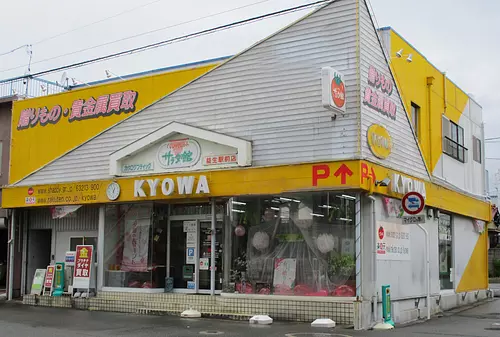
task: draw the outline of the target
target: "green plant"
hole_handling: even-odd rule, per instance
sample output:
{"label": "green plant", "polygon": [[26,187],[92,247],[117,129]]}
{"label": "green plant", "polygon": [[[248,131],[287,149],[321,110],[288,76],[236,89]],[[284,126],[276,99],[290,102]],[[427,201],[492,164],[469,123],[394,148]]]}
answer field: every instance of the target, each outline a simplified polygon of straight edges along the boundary
{"label": "green plant", "polygon": [[246,272],[248,267],[248,264],[246,258],[246,254],[244,251],[243,253],[233,261],[233,269],[231,269],[230,273],[230,277],[232,282],[239,282],[241,279],[242,273]]}
{"label": "green plant", "polygon": [[328,273],[331,278],[336,277],[349,277],[352,273],[355,266],[355,261],[353,256],[345,254],[344,255],[340,254],[341,255],[334,255],[329,258],[329,268]]}
{"label": "green plant", "polygon": [[493,262],[493,276],[496,277],[500,277],[500,259],[494,259]]}

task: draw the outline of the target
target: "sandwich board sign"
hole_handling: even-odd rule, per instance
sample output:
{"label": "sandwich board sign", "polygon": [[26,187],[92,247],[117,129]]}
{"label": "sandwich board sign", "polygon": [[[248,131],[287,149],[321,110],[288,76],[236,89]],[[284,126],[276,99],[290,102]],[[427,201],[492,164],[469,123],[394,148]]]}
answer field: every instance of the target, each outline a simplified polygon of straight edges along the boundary
{"label": "sandwich board sign", "polygon": [[42,294],[42,290],[44,283],[46,271],[46,269],[36,269],[34,277],[32,283],[32,285],[30,294],[33,295],[40,295]]}
{"label": "sandwich board sign", "polygon": [[51,296],[52,294],[54,281],[55,267],[54,265],[49,265],[46,270],[44,282],[43,287],[43,293],[41,293],[45,296]]}
{"label": "sandwich board sign", "polygon": [[80,289],[85,290],[89,292],[91,280],[93,260],[93,245],[78,245],[76,248],[76,252],[74,269],[73,274],[73,291]]}

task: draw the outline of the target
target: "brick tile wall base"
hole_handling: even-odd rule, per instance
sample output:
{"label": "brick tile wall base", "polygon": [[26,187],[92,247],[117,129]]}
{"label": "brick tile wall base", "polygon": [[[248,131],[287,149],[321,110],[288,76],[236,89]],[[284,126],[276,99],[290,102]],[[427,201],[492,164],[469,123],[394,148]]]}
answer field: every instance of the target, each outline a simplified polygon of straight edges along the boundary
{"label": "brick tile wall base", "polygon": [[254,315],[266,314],[279,321],[289,321],[310,322],[318,318],[332,318],[337,324],[346,325],[353,325],[354,319],[354,301],[322,301],[318,298],[314,300],[282,298],[278,299],[271,296],[266,298],[211,296],[206,295],[178,294],[167,293],[157,294],[124,293],[118,292],[101,292],[96,297],[88,298],[71,298],[70,296],[56,297],[25,295],[22,303],[29,305],[70,308],[85,310],[118,312],[144,314],[167,314],[178,315],[186,309],[194,309],[200,311],[204,317],[223,318],[241,320],[247,320]]}

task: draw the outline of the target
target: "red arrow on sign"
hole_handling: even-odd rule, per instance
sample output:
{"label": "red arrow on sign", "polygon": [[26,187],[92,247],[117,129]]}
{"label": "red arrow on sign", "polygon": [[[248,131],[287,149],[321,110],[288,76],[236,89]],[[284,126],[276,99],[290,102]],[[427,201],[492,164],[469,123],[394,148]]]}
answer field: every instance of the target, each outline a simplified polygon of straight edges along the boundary
{"label": "red arrow on sign", "polygon": [[352,176],[353,174],[353,173],[349,167],[347,165],[343,164],[335,171],[334,176],[336,177],[341,176],[341,184],[346,184],[347,176]]}

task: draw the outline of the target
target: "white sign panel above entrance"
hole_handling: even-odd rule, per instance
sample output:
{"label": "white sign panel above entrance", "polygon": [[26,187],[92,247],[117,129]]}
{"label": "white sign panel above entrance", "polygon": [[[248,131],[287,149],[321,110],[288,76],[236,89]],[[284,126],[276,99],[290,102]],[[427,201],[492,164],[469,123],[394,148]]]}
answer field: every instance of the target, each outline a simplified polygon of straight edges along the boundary
{"label": "white sign panel above entrance", "polygon": [[211,169],[250,166],[252,150],[251,142],[174,122],[128,145],[110,156],[110,174],[114,176],[130,176],[202,170]]}

